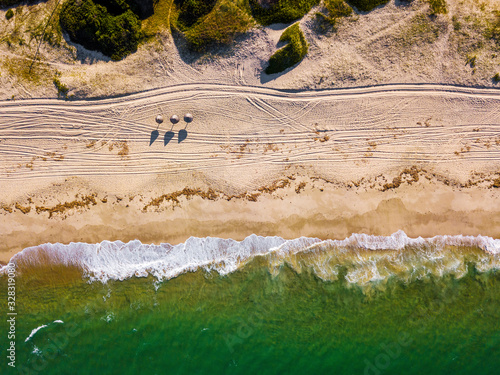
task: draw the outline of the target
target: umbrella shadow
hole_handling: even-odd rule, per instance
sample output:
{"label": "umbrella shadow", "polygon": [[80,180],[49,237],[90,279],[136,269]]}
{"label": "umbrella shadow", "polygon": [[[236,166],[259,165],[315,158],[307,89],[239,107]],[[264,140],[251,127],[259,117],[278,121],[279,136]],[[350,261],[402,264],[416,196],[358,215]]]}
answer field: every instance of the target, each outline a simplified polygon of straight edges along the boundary
{"label": "umbrella shadow", "polygon": [[186,139],[188,134],[187,130],[185,129],[181,129],[180,131],[179,129],[178,139],[178,143],[180,143]]}
{"label": "umbrella shadow", "polygon": [[167,131],[164,136],[164,146],[166,146],[173,138],[175,134],[173,131]]}
{"label": "umbrella shadow", "polygon": [[154,130],[151,132],[150,143],[149,145],[151,146],[158,137],[159,136],[159,132],[158,130]]}

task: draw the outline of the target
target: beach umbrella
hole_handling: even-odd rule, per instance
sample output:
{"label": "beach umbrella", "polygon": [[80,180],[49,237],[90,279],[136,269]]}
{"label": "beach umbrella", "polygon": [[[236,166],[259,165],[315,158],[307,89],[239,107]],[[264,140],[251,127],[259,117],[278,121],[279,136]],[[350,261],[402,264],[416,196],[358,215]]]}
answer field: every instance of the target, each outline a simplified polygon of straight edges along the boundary
{"label": "beach umbrella", "polygon": [[163,117],[161,115],[157,115],[156,120],[157,123],[160,124],[163,122]]}
{"label": "beach umbrella", "polygon": [[189,123],[193,121],[193,115],[191,113],[187,113],[186,115],[185,113],[184,120],[185,122]]}
{"label": "beach umbrella", "polygon": [[171,123],[174,124],[178,123],[179,121],[179,117],[176,115],[172,115],[170,119]]}

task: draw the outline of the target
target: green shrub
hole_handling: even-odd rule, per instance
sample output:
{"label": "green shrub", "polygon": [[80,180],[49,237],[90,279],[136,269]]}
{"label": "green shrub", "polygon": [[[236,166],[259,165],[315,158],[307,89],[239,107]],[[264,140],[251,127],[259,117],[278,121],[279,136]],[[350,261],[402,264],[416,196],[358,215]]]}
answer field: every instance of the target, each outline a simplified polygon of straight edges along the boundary
{"label": "green shrub", "polygon": [[356,7],[357,10],[362,11],[368,12],[372,10],[378,6],[387,4],[390,0],[346,0],[349,5]]}
{"label": "green shrub", "polygon": [[270,58],[268,67],[265,70],[266,74],[279,73],[301,61],[308,51],[308,44],[302,31],[301,31],[298,22],[285,30],[280,38],[280,42],[288,42],[288,44],[274,53]]}
{"label": "green shrub", "polygon": [[447,7],[446,0],[428,0],[429,2],[431,13],[432,15],[441,14],[445,14],[448,12]]}
{"label": "green shrub", "polygon": [[202,52],[209,46],[216,44],[228,44],[232,42],[237,34],[241,34],[245,32],[254,25],[254,21],[249,12],[247,0],[219,0],[210,12],[200,18],[189,28],[184,33],[190,47],[196,51]]}
{"label": "green shrub", "polygon": [[10,9],[6,12],[5,16],[7,20],[10,20],[14,15],[14,13],[12,9]]}
{"label": "green shrub", "polygon": [[496,82],[500,82],[500,73],[496,73],[493,77],[493,81]]}
{"label": "green shrub", "polygon": [[87,49],[99,51],[115,60],[119,60],[131,53],[136,51],[138,44],[142,38],[141,27],[141,23],[137,15],[129,9],[118,15],[113,15],[108,12],[107,8],[99,4],[95,4],[92,0],[68,0],[63,6],[60,16],[60,21],[63,28],[69,35],[71,40],[82,45]]}
{"label": "green shrub", "polygon": [[277,0],[273,6],[265,7],[259,4],[258,0],[250,0],[250,4],[253,17],[262,25],[269,25],[275,23],[290,23],[302,17],[309,12],[312,7],[318,4],[320,0]]}

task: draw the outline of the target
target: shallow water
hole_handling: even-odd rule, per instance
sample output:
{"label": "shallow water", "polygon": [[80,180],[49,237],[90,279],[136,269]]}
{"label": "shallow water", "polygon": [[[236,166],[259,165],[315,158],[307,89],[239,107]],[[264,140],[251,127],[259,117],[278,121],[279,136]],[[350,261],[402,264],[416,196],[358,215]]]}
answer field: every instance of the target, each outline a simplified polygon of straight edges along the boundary
{"label": "shallow water", "polygon": [[[178,252],[186,257],[175,266],[184,270],[169,277],[151,265],[152,255],[148,254],[148,266],[138,262],[135,272],[141,277],[109,272],[117,266],[105,252],[109,243],[69,259],[54,256],[56,245],[34,248],[12,259],[17,266],[16,281],[16,369],[8,368],[6,355],[1,360],[2,373],[51,374],[344,374],[494,374],[500,365],[500,275],[494,242],[474,242],[470,238],[408,242],[400,232],[396,237],[366,237],[341,244],[309,239],[297,240],[293,243],[276,238],[266,240],[256,236],[239,247],[209,246],[216,261],[196,265],[188,245]],[[234,254],[236,248],[243,252],[232,263],[223,254]],[[6,274],[0,277],[2,296],[7,294]],[[106,265],[99,266],[92,255],[99,252]],[[7,353],[6,336],[1,334],[2,353]],[[6,319],[2,319],[1,330],[7,333]],[[121,252],[126,244],[122,244],[112,251]],[[167,246],[164,256],[175,251]],[[129,247],[146,246],[135,243]]]}

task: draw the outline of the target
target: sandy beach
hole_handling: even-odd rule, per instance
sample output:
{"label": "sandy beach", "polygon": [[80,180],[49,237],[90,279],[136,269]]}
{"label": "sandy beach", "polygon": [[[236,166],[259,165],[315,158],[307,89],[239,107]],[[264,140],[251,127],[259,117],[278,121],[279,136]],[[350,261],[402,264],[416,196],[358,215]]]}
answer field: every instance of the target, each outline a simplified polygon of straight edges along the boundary
{"label": "sandy beach", "polygon": [[[401,229],[411,237],[450,234],[500,236],[499,163],[500,139],[495,130],[499,120],[500,94],[495,89],[477,89],[432,85],[394,85],[355,89],[293,92],[246,86],[201,84],[181,85],[135,95],[106,100],[64,102],[47,99],[0,102],[0,208],[0,260],[5,263],[15,253],[26,247],[48,242],[99,242],[103,240],[140,240],[144,243],[179,243],[191,236],[242,239],[252,233],[293,238],[301,236],[341,239],[353,233],[388,235]],[[188,111],[195,117],[192,123],[180,122],[173,126],[168,120],[173,113],[181,117]],[[159,113],[167,120],[159,125],[154,120]]]}

